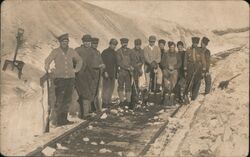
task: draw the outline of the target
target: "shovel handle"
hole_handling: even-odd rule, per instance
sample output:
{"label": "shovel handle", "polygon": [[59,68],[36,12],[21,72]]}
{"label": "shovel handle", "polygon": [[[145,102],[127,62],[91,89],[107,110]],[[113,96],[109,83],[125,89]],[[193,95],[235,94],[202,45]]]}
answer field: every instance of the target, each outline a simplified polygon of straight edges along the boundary
{"label": "shovel handle", "polygon": [[241,75],[241,73],[238,74],[229,79],[228,81],[230,81],[237,77]]}

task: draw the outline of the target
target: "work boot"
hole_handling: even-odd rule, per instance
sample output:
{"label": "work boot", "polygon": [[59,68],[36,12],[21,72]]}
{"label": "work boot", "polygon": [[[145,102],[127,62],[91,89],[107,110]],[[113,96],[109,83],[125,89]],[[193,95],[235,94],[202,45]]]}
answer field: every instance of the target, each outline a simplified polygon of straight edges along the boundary
{"label": "work boot", "polygon": [[171,106],[175,105],[175,94],[173,93],[171,93],[170,98],[170,104]]}
{"label": "work boot", "polygon": [[61,123],[62,125],[66,125],[73,124],[73,122],[68,120],[67,117],[68,113],[66,112],[64,112],[60,115],[62,115],[62,122]]}
{"label": "work boot", "polygon": [[164,100],[163,105],[168,106],[169,106],[170,97],[169,94],[166,93],[164,96]]}
{"label": "work boot", "polygon": [[124,101],[124,95],[123,91],[118,91],[118,95],[120,100],[120,103],[123,103]]}

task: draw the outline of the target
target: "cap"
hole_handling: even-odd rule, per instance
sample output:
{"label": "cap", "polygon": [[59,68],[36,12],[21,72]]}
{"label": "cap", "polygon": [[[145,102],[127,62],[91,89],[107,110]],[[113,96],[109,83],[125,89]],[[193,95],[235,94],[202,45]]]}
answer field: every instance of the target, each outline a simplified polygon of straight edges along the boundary
{"label": "cap", "polygon": [[210,40],[206,37],[203,37],[201,41],[203,43],[206,45],[207,45]]}
{"label": "cap", "polygon": [[137,45],[141,45],[142,43],[141,39],[135,39],[134,44]]}
{"label": "cap", "polygon": [[173,41],[169,41],[168,43],[168,47],[171,47],[173,44],[175,47],[175,43]]}
{"label": "cap", "polygon": [[156,36],[152,35],[150,36],[149,37],[149,41],[156,41]]}
{"label": "cap", "polygon": [[165,46],[166,42],[164,39],[160,39],[158,42],[158,44],[163,43]]}
{"label": "cap", "polygon": [[195,43],[198,44],[200,39],[199,37],[192,37],[192,43],[195,44]]}
{"label": "cap", "polygon": [[69,40],[69,36],[68,33],[66,33],[61,35],[57,38],[59,41],[60,42],[64,40]]}
{"label": "cap", "polygon": [[91,42],[92,40],[91,36],[87,34],[85,35],[83,35],[82,40],[84,42]]}
{"label": "cap", "polygon": [[98,44],[99,42],[99,38],[94,37],[91,39],[91,43],[94,44]]}
{"label": "cap", "polygon": [[179,45],[184,46],[184,43],[182,41],[178,41],[177,43],[177,47]]}
{"label": "cap", "polygon": [[120,41],[122,43],[128,43],[129,40],[126,38],[121,38]]}
{"label": "cap", "polygon": [[112,38],[109,43],[110,44],[112,44],[117,45],[118,43],[118,41],[116,39]]}

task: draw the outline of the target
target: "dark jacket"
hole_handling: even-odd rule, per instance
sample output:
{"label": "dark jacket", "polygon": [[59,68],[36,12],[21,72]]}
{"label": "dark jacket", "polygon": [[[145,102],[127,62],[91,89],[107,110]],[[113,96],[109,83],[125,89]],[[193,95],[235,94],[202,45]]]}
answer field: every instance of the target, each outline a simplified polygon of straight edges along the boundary
{"label": "dark jacket", "polygon": [[102,62],[101,56],[99,51],[92,48],[87,48],[83,46],[81,46],[75,49],[82,59],[86,64],[86,66],[79,71],[76,76],[76,87],[78,94],[84,98],[85,99],[90,100],[92,101],[95,95],[96,91],[97,82],[99,74],[98,67]]}
{"label": "dark jacket", "polygon": [[135,69],[135,72],[139,72],[140,74],[142,67],[142,66],[144,63],[145,62],[143,50],[142,49],[138,49],[138,51],[135,47],[133,50],[133,58],[132,56],[133,61],[132,61],[134,69]]}
{"label": "dark jacket", "polygon": [[209,59],[211,59],[211,55],[210,50],[209,51],[206,47],[204,54],[205,53],[206,67],[206,72],[209,72],[211,60]]}
{"label": "dark jacket", "polygon": [[184,73],[187,69],[187,62],[186,51],[178,51],[177,55],[179,55],[180,61],[180,67],[178,71],[179,75],[180,76],[182,76],[180,77],[184,76]]}
{"label": "dark jacket", "polygon": [[104,50],[101,55],[102,57],[103,62],[105,65],[104,73],[105,72],[107,72],[109,76],[110,80],[111,79],[115,78],[117,71],[117,64],[116,51],[110,48],[108,48]]}
{"label": "dark jacket", "polygon": [[133,53],[131,49],[129,48],[123,49],[125,48],[121,48],[117,50],[117,61],[118,67],[120,67],[119,73],[122,72],[128,73],[128,69],[132,66],[134,65],[133,61],[132,57],[133,59]]}

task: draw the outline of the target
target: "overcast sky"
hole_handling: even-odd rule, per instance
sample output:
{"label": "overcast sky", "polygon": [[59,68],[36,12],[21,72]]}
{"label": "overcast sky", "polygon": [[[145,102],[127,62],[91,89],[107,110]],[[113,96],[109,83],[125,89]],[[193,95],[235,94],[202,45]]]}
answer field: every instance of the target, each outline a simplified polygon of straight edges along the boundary
{"label": "overcast sky", "polygon": [[130,1],[98,0],[92,0],[88,2],[101,7],[106,8],[120,14],[131,17],[135,16],[139,16],[143,18],[150,17],[160,17],[169,20],[174,21],[180,24],[190,28],[196,28],[196,29],[200,27],[214,29],[220,29],[232,27],[234,28],[239,27],[245,27],[249,26],[249,7],[247,2],[241,1],[183,1]]}

